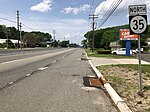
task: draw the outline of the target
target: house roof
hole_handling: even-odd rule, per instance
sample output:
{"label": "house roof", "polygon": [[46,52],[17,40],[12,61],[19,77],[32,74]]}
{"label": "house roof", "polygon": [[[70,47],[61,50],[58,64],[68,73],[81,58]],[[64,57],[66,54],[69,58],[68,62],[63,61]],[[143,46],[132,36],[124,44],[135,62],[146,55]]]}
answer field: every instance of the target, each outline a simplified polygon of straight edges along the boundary
{"label": "house roof", "polygon": [[[12,39],[10,39],[11,42],[15,44],[18,43],[18,40]],[[1,44],[6,42],[7,39],[0,39],[0,42]],[[20,41],[19,42],[20,44]]]}

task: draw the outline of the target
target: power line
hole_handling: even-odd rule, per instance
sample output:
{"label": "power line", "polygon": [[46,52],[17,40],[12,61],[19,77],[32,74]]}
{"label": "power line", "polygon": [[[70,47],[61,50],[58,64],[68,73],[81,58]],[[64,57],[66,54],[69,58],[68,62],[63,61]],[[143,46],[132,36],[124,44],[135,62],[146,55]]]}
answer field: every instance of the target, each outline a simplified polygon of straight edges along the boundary
{"label": "power line", "polygon": [[107,1],[104,3],[103,4],[98,14],[98,16],[99,16],[102,10],[103,9],[104,9],[107,3]]}
{"label": "power line", "polygon": [[23,15],[21,15],[21,19],[22,19],[27,22],[29,23],[30,21],[30,25],[31,24],[38,27],[40,26],[43,27],[45,26],[38,25],[33,23],[36,21],[31,21],[33,20],[29,19]]}
{"label": "power line", "polygon": [[119,1],[115,2],[115,5],[113,1],[113,5],[110,5],[113,7],[110,7],[101,20],[104,20],[102,21],[101,22],[101,23],[98,28],[100,28],[109,18],[114,12],[120,4],[122,1],[123,0],[117,0]]}
{"label": "power line", "polygon": [[22,25],[30,29],[34,30],[36,30],[28,26],[23,23],[22,24]]}
{"label": "power line", "polygon": [[13,23],[17,23],[18,22],[5,18],[0,18],[0,19],[8,21]]}
{"label": "power line", "polygon": [[92,1],[90,9],[89,14],[91,14],[93,9],[94,9],[94,0],[92,0]]}

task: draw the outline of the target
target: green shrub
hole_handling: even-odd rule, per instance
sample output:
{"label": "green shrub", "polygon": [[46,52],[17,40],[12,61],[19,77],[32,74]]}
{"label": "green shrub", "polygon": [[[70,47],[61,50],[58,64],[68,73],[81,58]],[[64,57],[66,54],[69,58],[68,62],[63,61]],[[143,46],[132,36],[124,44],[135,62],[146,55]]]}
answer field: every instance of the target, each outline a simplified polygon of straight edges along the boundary
{"label": "green shrub", "polygon": [[104,50],[98,49],[97,52],[97,54],[111,54],[111,50]]}
{"label": "green shrub", "polygon": [[0,48],[5,48],[6,46],[6,44],[0,44]]}

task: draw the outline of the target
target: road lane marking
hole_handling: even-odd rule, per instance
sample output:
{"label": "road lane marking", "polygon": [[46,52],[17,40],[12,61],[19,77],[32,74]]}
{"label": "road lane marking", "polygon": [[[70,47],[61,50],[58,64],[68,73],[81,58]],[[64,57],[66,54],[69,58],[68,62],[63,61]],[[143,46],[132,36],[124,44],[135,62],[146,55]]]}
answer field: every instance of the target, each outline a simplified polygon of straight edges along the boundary
{"label": "road lane marking", "polygon": [[42,71],[48,68],[49,67],[40,67],[42,68],[38,68],[38,70]]}
{"label": "road lane marking", "polygon": [[31,75],[32,74],[28,74],[26,75],[27,77]]}
{"label": "road lane marking", "polygon": [[10,85],[14,83],[12,82],[11,82],[7,84],[9,84]]}
{"label": "road lane marking", "polygon": [[29,64],[33,62],[39,61],[53,56],[68,52],[73,50],[75,49],[67,49],[69,50],[61,51],[60,51],[52,53],[41,55],[31,57],[22,59],[14,60],[6,62],[0,63],[0,72],[1,70],[4,71],[8,69],[16,68],[23,65]]}
{"label": "road lane marking", "polygon": [[52,62],[52,64],[56,62],[56,60]]}

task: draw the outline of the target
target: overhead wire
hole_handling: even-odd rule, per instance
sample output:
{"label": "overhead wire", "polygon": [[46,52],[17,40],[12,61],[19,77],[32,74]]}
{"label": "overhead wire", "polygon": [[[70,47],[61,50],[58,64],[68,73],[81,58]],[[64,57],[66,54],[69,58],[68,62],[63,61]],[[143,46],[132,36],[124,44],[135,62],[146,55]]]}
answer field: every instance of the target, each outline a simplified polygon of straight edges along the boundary
{"label": "overhead wire", "polygon": [[92,0],[91,6],[90,9],[89,14],[91,14],[93,9],[94,9],[94,1],[96,0]]}
{"label": "overhead wire", "polygon": [[33,21],[30,19],[29,19],[23,15],[21,14],[20,13],[20,18],[24,21],[25,21],[33,25],[34,26],[39,27],[39,26],[43,28],[44,27],[46,27],[41,25],[37,24],[39,25],[35,24],[35,21]]}
{"label": "overhead wire", "polygon": [[[98,28],[100,28],[109,18],[114,12],[122,1],[122,0],[118,0],[117,2],[113,2],[113,4],[111,4],[111,7],[109,7],[108,11],[105,13],[105,15],[102,17],[101,21],[99,22],[100,24]],[[100,22],[101,22],[101,23]]]}
{"label": "overhead wire", "polygon": [[22,25],[32,30],[36,30],[30,27],[31,26],[26,25],[23,23],[21,23]]}
{"label": "overhead wire", "polygon": [[[0,9],[1,10],[0,13],[3,12],[3,16],[4,14],[12,15],[9,18],[11,18],[11,19],[15,19],[16,18],[16,13],[14,14],[14,12],[12,11],[12,8],[13,10],[17,10],[17,9],[11,6],[11,7],[8,8],[5,8],[5,10],[2,10]],[[28,26],[28,25],[25,25],[25,22],[29,22],[27,24],[29,24],[29,23],[32,24],[34,26],[38,27],[41,26],[43,28],[45,26],[37,25],[37,24],[35,24],[35,21],[33,21],[24,16],[25,15],[19,14],[20,15],[20,19],[23,20],[23,22],[25,26]],[[1,6],[5,7],[8,6],[8,4],[1,2]],[[33,30],[33,28],[30,27],[27,27]],[[10,21],[11,22],[12,20],[8,19],[8,21]],[[7,20],[5,16],[5,20]],[[4,21],[4,18],[3,18]],[[13,17],[15,17],[13,18]],[[8,17],[7,17],[8,18]],[[17,22],[16,23],[17,23]]]}
{"label": "overhead wire", "polygon": [[[107,2],[106,0],[105,4],[104,2],[98,14],[97,15],[99,16],[103,8],[104,9],[105,9]],[[97,7],[98,7],[98,6],[97,5]]]}
{"label": "overhead wire", "polygon": [[5,18],[0,18],[0,19],[8,21],[13,23],[17,23],[18,22]]}

